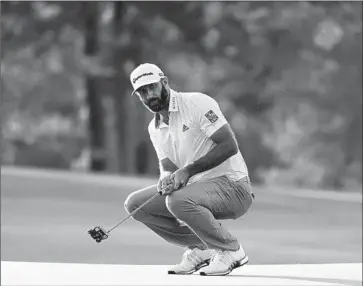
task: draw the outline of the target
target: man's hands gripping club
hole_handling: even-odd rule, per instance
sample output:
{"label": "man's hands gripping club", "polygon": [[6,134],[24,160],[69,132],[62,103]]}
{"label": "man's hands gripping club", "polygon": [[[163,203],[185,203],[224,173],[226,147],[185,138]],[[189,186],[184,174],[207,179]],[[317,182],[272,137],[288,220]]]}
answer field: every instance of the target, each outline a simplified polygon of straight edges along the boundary
{"label": "man's hands gripping club", "polygon": [[165,172],[163,176],[159,179],[157,187],[158,193],[159,191],[161,195],[165,196],[170,194],[173,190],[173,186],[174,182],[171,179],[172,172]]}
{"label": "man's hands gripping club", "polygon": [[181,168],[174,172],[175,173],[168,172],[159,180],[157,188],[160,193],[161,191],[161,195],[165,196],[169,195],[173,192],[178,190],[183,187],[187,184],[190,178],[190,174],[187,168]]}

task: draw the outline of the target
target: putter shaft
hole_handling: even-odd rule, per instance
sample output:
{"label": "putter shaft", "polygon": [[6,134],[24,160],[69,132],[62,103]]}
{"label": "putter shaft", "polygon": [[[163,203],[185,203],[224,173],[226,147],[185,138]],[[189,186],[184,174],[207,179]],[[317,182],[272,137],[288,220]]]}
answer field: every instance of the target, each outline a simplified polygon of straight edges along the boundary
{"label": "putter shaft", "polygon": [[162,192],[157,192],[149,199],[136,209],[129,214],[129,215],[119,222],[114,226],[107,231],[106,233],[110,233],[110,232],[121,224],[125,221],[132,216],[143,207],[146,205],[156,197],[162,194],[160,193]]}

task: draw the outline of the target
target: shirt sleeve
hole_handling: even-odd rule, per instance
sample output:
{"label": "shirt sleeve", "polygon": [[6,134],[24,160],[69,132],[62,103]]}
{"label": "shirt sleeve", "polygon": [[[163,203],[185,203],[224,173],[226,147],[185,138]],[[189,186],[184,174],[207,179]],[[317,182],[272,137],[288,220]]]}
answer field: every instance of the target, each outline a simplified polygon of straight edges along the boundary
{"label": "shirt sleeve", "polygon": [[209,137],[220,128],[227,123],[228,123],[221,110],[218,103],[213,98],[208,96],[209,95],[201,94],[194,97],[192,102],[194,106],[192,113],[194,121],[197,125],[207,137]]}
{"label": "shirt sleeve", "polygon": [[148,129],[150,138],[150,139],[157,155],[159,161],[161,161],[167,157],[160,147],[160,145],[158,143],[154,133],[150,124]]}

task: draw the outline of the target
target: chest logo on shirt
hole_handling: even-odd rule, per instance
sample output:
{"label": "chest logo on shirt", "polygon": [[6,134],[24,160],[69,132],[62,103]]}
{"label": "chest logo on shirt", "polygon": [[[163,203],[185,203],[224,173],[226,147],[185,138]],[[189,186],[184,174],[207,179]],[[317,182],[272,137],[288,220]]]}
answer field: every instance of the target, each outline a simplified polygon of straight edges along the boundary
{"label": "chest logo on shirt", "polygon": [[218,120],[218,116],[211,110],[209,110],[205,115],[208,120],[212,123],[214,123]]}
{"label": "chest logo on shirt", "polygon": [[188,130],[189,130],[189,126],[188,128],[184,123],[183,126],[182,131],[184,132]]}

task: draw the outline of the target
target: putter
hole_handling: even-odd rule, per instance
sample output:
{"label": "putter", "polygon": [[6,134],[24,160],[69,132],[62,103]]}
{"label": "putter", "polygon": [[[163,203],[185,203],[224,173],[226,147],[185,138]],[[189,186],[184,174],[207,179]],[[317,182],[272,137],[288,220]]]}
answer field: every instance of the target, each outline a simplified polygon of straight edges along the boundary
{"label": "putter", "polygon": [[107,231],[103,228],[99,226],[97,226],[92,229],[88,230],[88,234],[98,243],[99,243],[103,240],[107,239],[109,237],[109,233],[114,229],[120,225],[132,216],[143,207],[153,200],[156,197],[160,195],[161,195],[161,191],[156,192],[153,196],[140,206],[132,212],[126,217],[119,222],[114,226]]}

